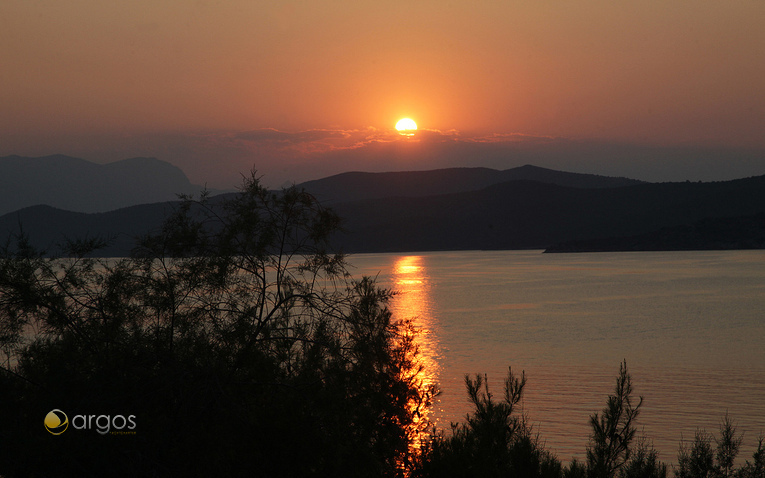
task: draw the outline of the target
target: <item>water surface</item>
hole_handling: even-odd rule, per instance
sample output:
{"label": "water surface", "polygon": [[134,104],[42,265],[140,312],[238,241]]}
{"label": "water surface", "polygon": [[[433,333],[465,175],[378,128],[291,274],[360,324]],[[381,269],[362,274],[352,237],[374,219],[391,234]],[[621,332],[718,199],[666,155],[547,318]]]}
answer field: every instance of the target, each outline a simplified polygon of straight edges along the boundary
{"label": "water surface", "polygon": [[627,360],[636,393],[645,398],[638,426],[659,450],[661,459],[674,463],[680,438],[691,439],[698,427],[714,433],[727,411],[745,434],[741,457],[750,459],[758,437],[765,429],[765,251],[549,254],[538,251],[463,251],[411,254],[359,254],[349,258],[356,274],[377,275],[379,283],[398,292],[390,306],[398,317],[413,317],[421,331],[420,346],[428,371],[428,379],[439,383],[442,391],[432,416],[441,427],[462,419],[469,410],[462,379],[465,373],[486,373],[498,397],[509,365],[518,373],[525,369],[528,381],[523,408],[546,444],[561,458],[583,457],[589,433],[588,416],[603,407],[613,388],[621,360]]}

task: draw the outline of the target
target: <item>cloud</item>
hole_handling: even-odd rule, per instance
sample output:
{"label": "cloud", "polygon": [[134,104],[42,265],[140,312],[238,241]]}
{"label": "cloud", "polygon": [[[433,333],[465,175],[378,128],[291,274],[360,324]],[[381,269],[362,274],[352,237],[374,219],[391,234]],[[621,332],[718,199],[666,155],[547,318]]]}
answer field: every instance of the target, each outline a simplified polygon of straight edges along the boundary
{"label": "cloud", "polygon": [[[297,131],[286,131],[270,128],[236,132],[221,132],[198,134],[188,138],[189,146],[183,150],[193,153],[182,160],[189,165],[193,157],[205,156],[206,162],[196,160],[194,168],[219,177],[226,168],[240,172],[254,168],[264,175],[267,182],[275,186],[290,181],[299,182],[351,170],[378,171],[429,169],[444,167],[478,166],[502,167],[504,161],[496,161],[503,144],[544,143],[552,139],[516,134],[467,135],[456,130],[443,131],[423,128],[412,136],[405,136],[392,129],[385,130],[369,127],[361,129],[316,129]],[[213,170],[206,164],[214,161],[218,163]]]}
{"label": "cloud", "polygon": [[540,137],[521,134],[499,134],[466,136],[456,130],[443,131],[431,129],[418,130],[414,136],[404,136],[393,130],[383,130],[371,127],[364,129],[315,129],[292,132],[283,131],[272,128],[267,128],[243,132],[218,134],[216,138],[209,138],[221,145],[227,143],[254,150],[265,150],[289,152],[305,155],[319,154],[333,151],[354,150],[383,145],[397,144],[418,145],[468,143],[517,143],[523,141],[548,142],[554,139],[549,137]]}
{"label": "cloud", "polygon": [[383,130],[370,127],[364,129],[315,129],[291,132],[269,128],[233,133],[216,133],[199,136],[221,147],[231,147],[260,152],[266,151],[288,155],[305,157],[334,151],[355,150],[377,145],[396,143],[440,143],[458,140],[459,134],[455,132],[442,132],[435,130],[419,130],[415,136],[404,136],[393,130]]}
{"label": "cloud", "polygon": [[265,128],[263,129],[241,132],[233,134],[234,139],[262,143],[299,143],[329,140],[348,137],[348,133],[341,130],[310,130],[293,133],[282,131],[272,128]]}

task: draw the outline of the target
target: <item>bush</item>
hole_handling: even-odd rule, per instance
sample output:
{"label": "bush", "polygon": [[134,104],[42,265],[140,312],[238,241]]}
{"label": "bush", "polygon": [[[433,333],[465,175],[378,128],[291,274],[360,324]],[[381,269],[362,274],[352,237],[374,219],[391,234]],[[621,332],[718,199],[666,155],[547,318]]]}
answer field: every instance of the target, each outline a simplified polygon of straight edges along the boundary
{"label": "bush", "polygon": [[696,432],[693,442],[689,445],[682,441],[678,453],[678,465],[675,471],[676,478],[725,478],[729,477],[746,478],[765,478],[765,448],[762,437],[760,437],[757,449],[754,453],[752,462],[747,460],[745,464],[737,469],[735,467],[735,460],[738,454],[743,437],[736,434],[736,426],[727,414],[720,423],[719,438],[709,434],[702,430]]}
{"label": "bush", "polygon": [[510,368],[505,383],[503,400],[495,402],[488,386],[488,381],[485,376],[477,375],[473,378],[466,375],[465,380],[468,395],[475,409],[467,417],[467,422],[459,425],[452,424],[451,436],[447,437],[443,432],[433,431],[430,441],[423,444],[421,459],[415,476],[450,477],[493,477],[506,476],[529,477],[559,477],[562,471],[560,462],[544,449],[537,438],[532,435],[532,429],[524,417],[515,413],[517,404],[521,400],[526,381],[525,373],[517,378]]}
{"label": "bush", "polygon": [[745,465],[740,468],[736,473],[737,478],[765,478],[765,438],[760,436],[757,449],[753,454],[753,463],[747,460]]}
{"label": "bush", "polygon": [[[339,218],[296,187],[276,193],[263,189],[254,174],[232,200],[186,198],[158,233],[146,237],[130,259],[93,258],[103,241],[90,240],[67,243],[65,257],[50,260],[31,248],[23,235],[5,248],[0,261],[0,345],[6,357],[0,379],[0,476],[308,476],[343,475],[352,469],[357,476],[399,476],[411,460],[411,445],[424,423],[417,421],[420,409],[429,405],[434,389],[421,386],[411,323],[394,321],[385,305],[390,295],[368,279],[353,281],[346,271],[345,257],[327,253],[328,238],[339,226]],[[69,414],[69,430],[55,437],[43,428],[43,420],[53,408]],[[99,433],[97,428],[116,415],[133,416],[137,426],[129,433]],[[76,429],[75,415],[93,416],[89,430]]]}
{"label": "bush", "polygon": [[619,471],[619,478],[666,478],[668,470],[667,465],[658,460],[658,454],[656,450],[646,442],[644,438],[639,441],[637,448],[631,454],[629,459]]}
{"label": "bush", "polygon": [[433,429],[429,442],[425,442],[416,476],[441,477],[505,476],[516,477],[573,478],[603,477],[638,478],[667,478],[667,466],[658,460],[658,454],[644,439],[638,440],[637,447],[632,446],[635,435],[635,423],[643,398],[634,404],[631,381],[626,362],[622,362],[614,393],[608,397],[606,408],[600,413],[594,413],[590,418],[592,433],[585,463],[574,460],[566,467],[551,453],[544,449],[538,437],[533,436],[531,427],[523,415],[514,414],[515,408],[521,399],[526,382],[525,373],[517,378],[510,369],[506,380],[503,401],[494,401],[485,376],[465,377],[467,392],[475,410],[467,416],[466,423],[452,425],[451,437]]}

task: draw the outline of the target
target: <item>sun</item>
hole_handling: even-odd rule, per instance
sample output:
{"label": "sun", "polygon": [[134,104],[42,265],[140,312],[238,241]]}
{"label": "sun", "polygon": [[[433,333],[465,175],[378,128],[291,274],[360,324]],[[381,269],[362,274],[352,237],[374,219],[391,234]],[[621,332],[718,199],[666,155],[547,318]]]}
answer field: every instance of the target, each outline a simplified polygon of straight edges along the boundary
{"label": "sun", "polygon": [[403,118],[397,122],[395,127],[398,132],[403,135],[413,135],[417,129],[417,125],[413,119],[407,118]]}

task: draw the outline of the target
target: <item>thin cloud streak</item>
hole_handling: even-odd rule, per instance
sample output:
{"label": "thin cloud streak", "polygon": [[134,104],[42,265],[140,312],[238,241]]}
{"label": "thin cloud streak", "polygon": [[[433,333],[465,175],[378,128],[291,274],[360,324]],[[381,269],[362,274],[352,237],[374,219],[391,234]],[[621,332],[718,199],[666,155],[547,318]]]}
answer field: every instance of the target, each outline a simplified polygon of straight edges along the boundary
{"label": "thin cloud streak", "polygon": [[[498,143],[528,141],[539,143],[552,141],[557,138],[546,136],[537,136],[519,133],[478,135],[465,135],[456,130],[443,131],[435,129],[421,129],[411,136],[401,134],[394,130],[385,130],[369,127],[365,129],[315,129],[293,132],[282,131],[274,128],[266,128],[243,132],[218,134],[217,145],[227,142],[246,148],[251,147],[257,150],[264,148],[310,154],[334,151],[359,149],[370,145],[400,142],[408,144],[417,143],[428,144],[451,143]],[[206,135],[211,138],[216,135]]]}

